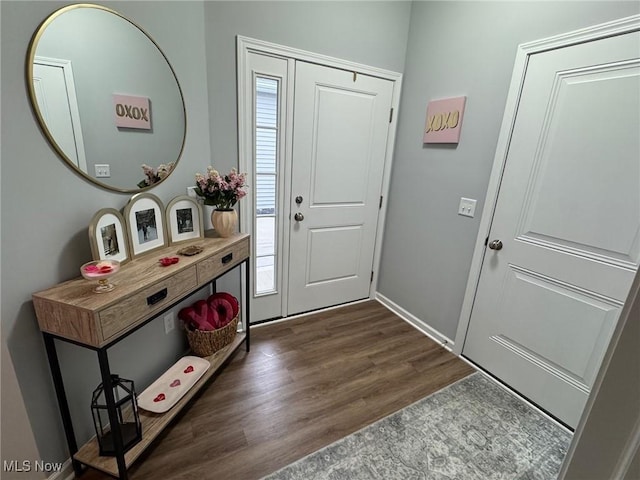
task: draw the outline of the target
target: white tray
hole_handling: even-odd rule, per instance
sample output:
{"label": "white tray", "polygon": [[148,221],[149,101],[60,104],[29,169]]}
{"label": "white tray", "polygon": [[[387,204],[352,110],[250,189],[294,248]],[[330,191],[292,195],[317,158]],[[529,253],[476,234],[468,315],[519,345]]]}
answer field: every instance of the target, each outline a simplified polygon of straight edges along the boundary
{"label": "white tray", "polygon": [[210,366],[210,362],[205,359],[194,356],[185,356],[179,360],[159,378],[138,396],[138,406],[148,411],[156,413],[164,413],[174,406],[201,377],[207,370]]}

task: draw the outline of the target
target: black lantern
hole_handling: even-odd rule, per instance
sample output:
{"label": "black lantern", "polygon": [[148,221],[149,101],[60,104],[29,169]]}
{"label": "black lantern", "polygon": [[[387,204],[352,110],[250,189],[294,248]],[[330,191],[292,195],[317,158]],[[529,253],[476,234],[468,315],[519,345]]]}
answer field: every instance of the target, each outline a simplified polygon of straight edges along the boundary
{"label": "black lantern", "polygon": [[[120,378],[118,375],[111,375],[112,390],[117,419],[120,429],[124,453],[141,440],[142,436],[142,428],[139,416],[133,381]],[[113,434],[110,425],[104,386],[102,382],[93,393],[91,407],[99,448],[99,455],[104,456],[113,456],[117,455]]]}

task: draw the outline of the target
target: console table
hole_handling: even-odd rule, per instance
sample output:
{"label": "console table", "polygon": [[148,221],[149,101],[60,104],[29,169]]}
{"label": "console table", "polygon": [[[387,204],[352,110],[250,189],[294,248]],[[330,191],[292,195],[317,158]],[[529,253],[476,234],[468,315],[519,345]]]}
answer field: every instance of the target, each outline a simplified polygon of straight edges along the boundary
{"label": "console table", "polygon": [[[244,343],[248,352],[250,347],[249,316],[249,296],[244,300],[244,329],[236,335],[233,343],[207,358],[211,364],[210,368],[173,408],[162,414],[139,410],[143,436],[140,442],[124,453],[115,408],[107,349],[154,319],[200,288],[210,283],[215,287],[215,279],[234,268],[245,263],[245,283],[250,286],[249,254],[250,250],[249,234],[238,234],[229,238],[207,237],[158,250],[124,264],[110,280],[116,287],[113,291],[99,294],[92,291],[94,284],[80,277],[57,285],[49,289],[33,294],[33,301],[40,329],[43,335],[66,437],[76,475],[84,473],[84,464],[121,479],[126,479],[128,468],[186,405],[189,401],[224,364],[227,359]],[[55,339],[72,343],[97,352],[106,401],[117,454],[113,457],[99,456],[96,437],[78,449],[55,345]],[[190,245],[201,245],[205,250],[194,256],[181,256],[178,263],[164,268],[158,260],[163,257],[176,255],[177,250]]]}

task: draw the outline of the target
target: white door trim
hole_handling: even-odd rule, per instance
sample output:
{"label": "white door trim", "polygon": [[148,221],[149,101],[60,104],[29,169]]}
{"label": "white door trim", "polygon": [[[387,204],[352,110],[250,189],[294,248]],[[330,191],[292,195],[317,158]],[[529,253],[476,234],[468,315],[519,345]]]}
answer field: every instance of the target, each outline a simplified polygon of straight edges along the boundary
{"label": "white door trim", "polygon": [[[77,168],[88,175],[83,137],[75,85],[72,64],[71,60],[40,56],[34,56],[34,64],[38,64],[48,66],[61,68],[64,76],[67,95],[69,101],[70,117],[75,139],[77,154]],[[48,127],[45,127],[48,133],[59,151],[63,151],[57,145],[54,138],[49,131]],[[62,152],[64,157],[68,157],[66,152]],[[44,126],[47,122],[42,122]]]}
{"label": "white door trim", "polygon": [[[290,47],[242,36],[237,36],[237,71],[238,135],[239,167],[240,171],[248,171],[251,167],[251,160],[248,155],[251,145],[252,139],[247,137],[246,132],[250,131],[247,127],[251,120],[245,116],[246,109],[245,100],[241,94],[246,81],[246,74],[247,54],[251,52],[261,54],[275,56],[287,59],[298,60],[385,79],[393,82],[392,107],[394,113],[391,119],[387,145],[381,191],[384,198],[379,212],[373,263],[373,278],[369,291],[369,298],[374,299],[377,288],[380,260],[387,206],[393,156],[396,136],[398,112],[403,74],[400,73]],[[250,205],[246,202],[240,203],[240,232],[250,232]],[[242,296],[249,294],[242,284]],[[287,111],[287,119],[292,119],[292,111]],[[285,189],[285,195],[289,195],[290,184]],[[288,141],[286,148],[290,152],[290,145]],[[289,212],[284,210],[283,214],[288,217]],[[287,109],[292,109],[294,105],[290,105]],[[284,243],[283,248],[289,246]]]}
{"label": "white door trim", "polygon": [[530,55],[577,44],[640,30],[640,15],[632,16],[556,36],[519,45],[517,52],[511,81],[490,178],[472,260],[454,344],[453,352],[459,355],[462,351],[470,320],[476,291],[479,283],[482,264],[486,250],[485,241],[488,237],[492,223],[502,176],[504,169],[519,102]]}

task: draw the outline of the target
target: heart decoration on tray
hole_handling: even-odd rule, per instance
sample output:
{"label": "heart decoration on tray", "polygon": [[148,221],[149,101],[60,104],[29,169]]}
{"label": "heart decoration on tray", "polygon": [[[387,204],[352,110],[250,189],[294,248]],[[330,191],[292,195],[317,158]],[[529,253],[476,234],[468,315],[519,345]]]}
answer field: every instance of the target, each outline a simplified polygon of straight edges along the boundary
{"label": "heart decoration on tray", "polygon": [[148,387],[138,396],[138,406],[143,409],[155,413],[163,413],[167,411],[177,403],[200,379],[210,367],[210,362],[204,359],[193,356],[185,356],[180,359],[159,378]]}

